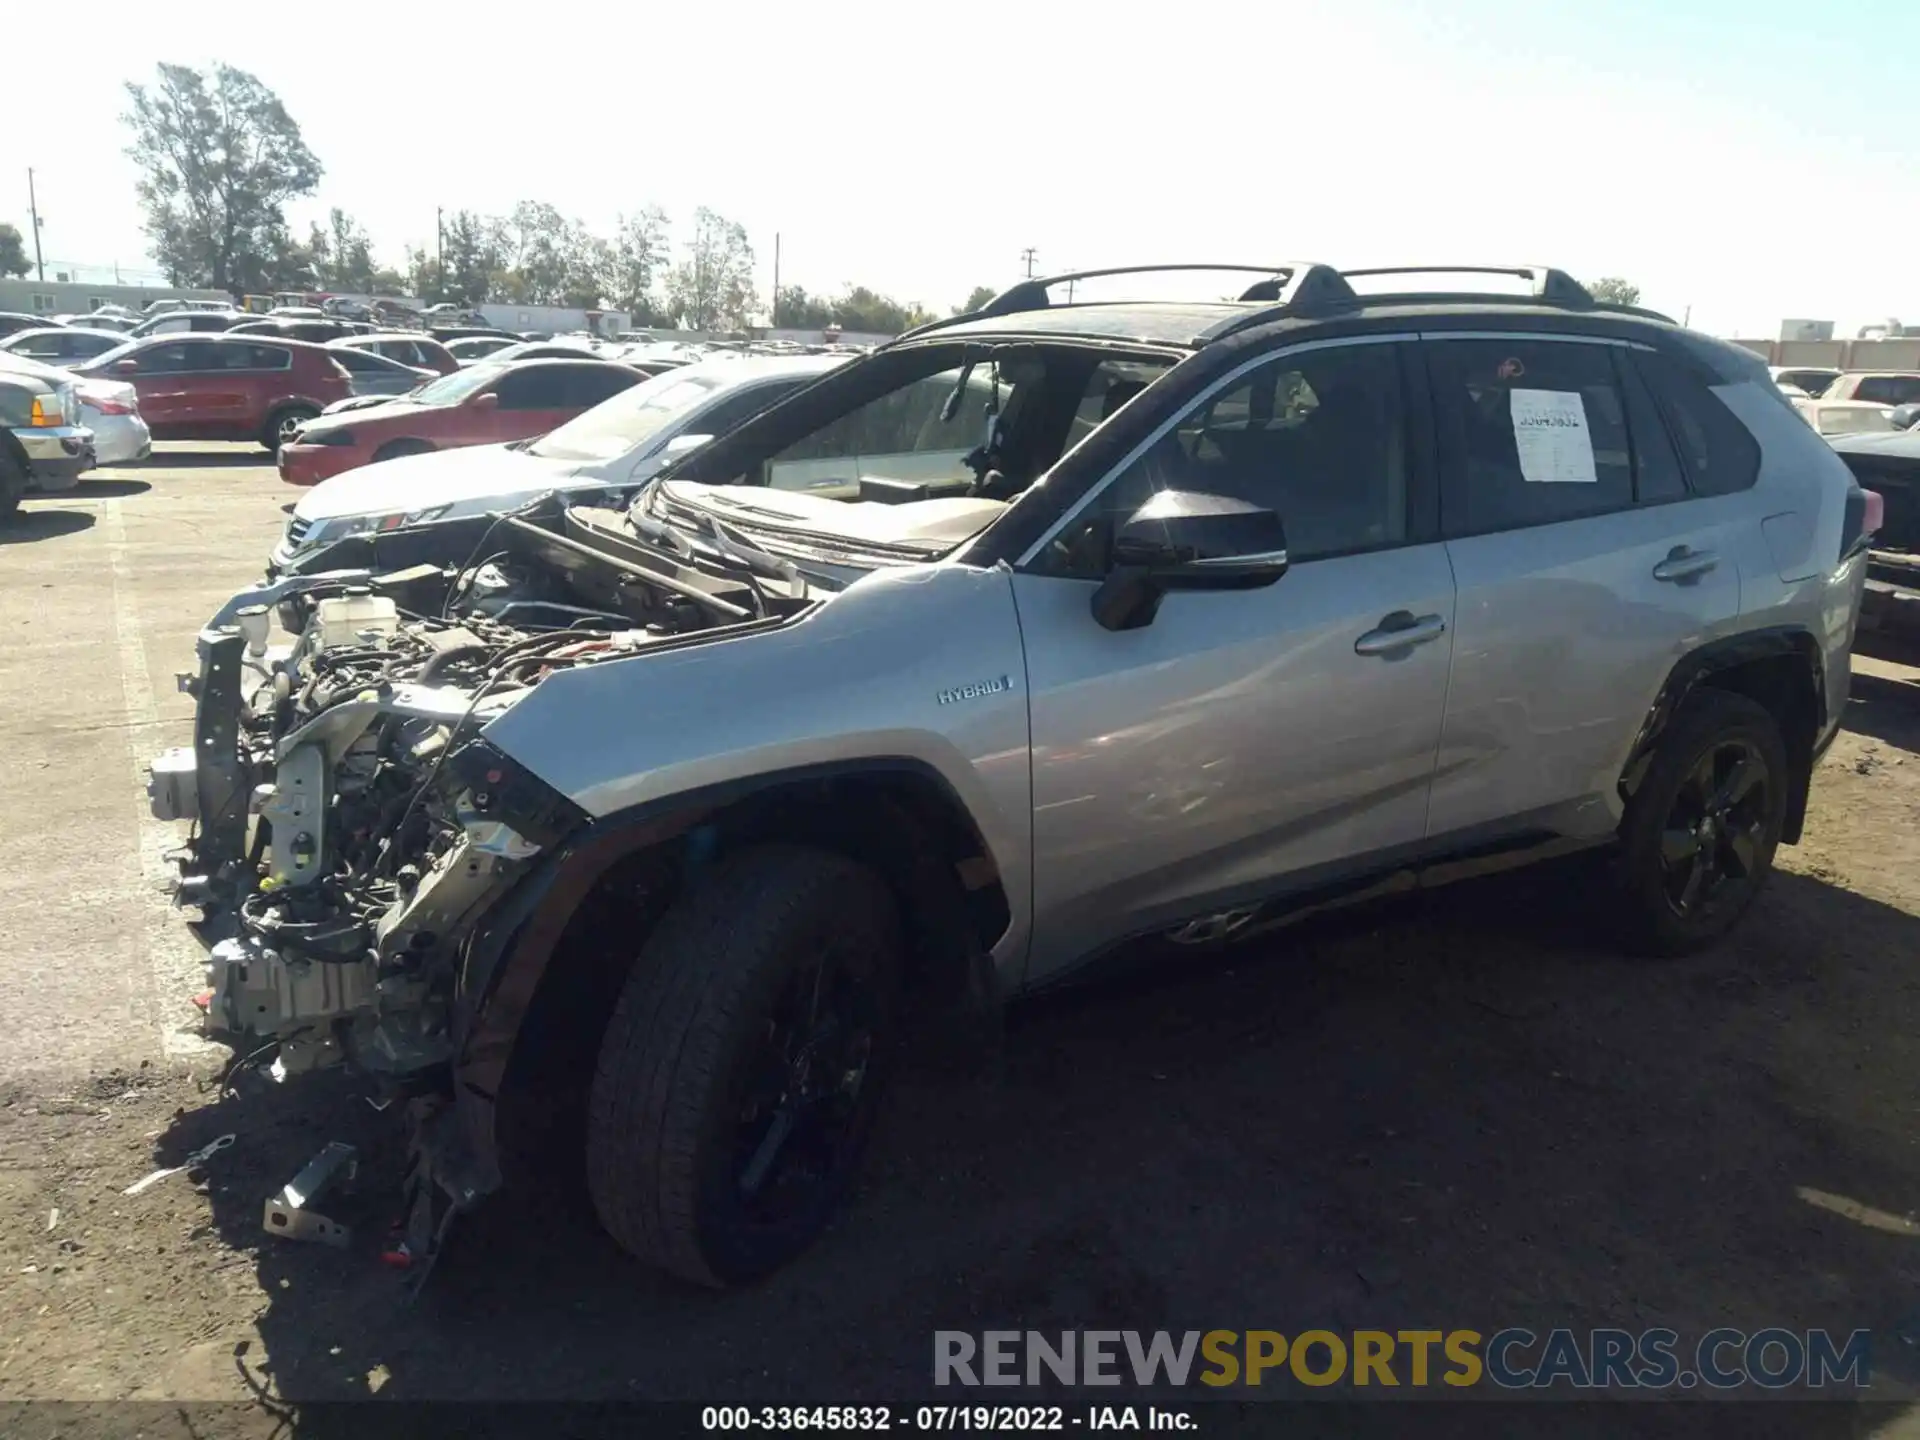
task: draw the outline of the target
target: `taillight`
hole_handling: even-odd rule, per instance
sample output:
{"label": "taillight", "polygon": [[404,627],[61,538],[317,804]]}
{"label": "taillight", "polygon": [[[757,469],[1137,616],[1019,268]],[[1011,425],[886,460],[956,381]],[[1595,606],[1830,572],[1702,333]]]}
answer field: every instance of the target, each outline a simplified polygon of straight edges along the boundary
{"label": "taillight", "polygon": [[1881,529],[1884,522],[1884,497],[1878,492],[1854,485],[1847,493],[1840,550],[1840,557],[1843,561],[1869,545],[1872,538]]}

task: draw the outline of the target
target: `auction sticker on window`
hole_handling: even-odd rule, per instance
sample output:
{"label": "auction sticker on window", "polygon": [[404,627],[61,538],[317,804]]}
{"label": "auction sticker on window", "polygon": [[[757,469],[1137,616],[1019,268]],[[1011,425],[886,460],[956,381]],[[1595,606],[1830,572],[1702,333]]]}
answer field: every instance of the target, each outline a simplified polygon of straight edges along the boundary
{"label": "auction sticker on window", "polygon": [[1582,396],[1576,392],[1517,388],[1510,391],[1511,417],[1523,480],[1533,483],[1597,483],[1593,446]]}

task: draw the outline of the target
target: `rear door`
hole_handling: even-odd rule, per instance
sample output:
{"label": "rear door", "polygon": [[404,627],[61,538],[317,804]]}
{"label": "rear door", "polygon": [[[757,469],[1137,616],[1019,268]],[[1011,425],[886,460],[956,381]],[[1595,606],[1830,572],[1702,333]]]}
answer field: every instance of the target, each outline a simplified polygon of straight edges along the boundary
{"label": "rear door", "polygon": [[1442,461],[1442,525],[1458,591],[1457,632],[1428,827],[1430,836],[1470,839],[1536,831],[1596,838],[1614,830],[1620,814],[1619,777],[1641,723],[1676,660],[1738,621],[1740,582],[1728,514],[1691,493],[1669,432],[1627,343],[1561,334],[1426,336]]}
{"label": "rear door", "polygon": [[197,378],[191,371],[190,356],[193,342],[181,339],[148,344],[129,357],[137,367],[133,374],[122,378],[133,384],[139,399],[139,407],[152,432],[160,438],[173,438],[172,432],[184,430],[191,424],[194,415],[190,391]]}
{"label": "rear door", "polygon": [[[1248,362],[1190,404],[1024,558],[1014,574],[1031,714],[1035,930],[1028,979],[1037,982],[1094,946],[1212,914],[1231,924],[1236,908],[1405,859],[1422,844],[1453,640],[1454,587],[1439,529],[1423,386],[1407,382],[1412,346],[1389,338],[1312,343]],[[1252,591],[1167,594],[1150,624],[1120,633],[1103,629],[1089,613],[1115,527],[1154,494],[1170,488],[1224,495],[1276,510],[1285,524],[1291,569],[1273,586]],[[1120,375],[1093,397],[1094,414],[1131,399],[1133,381]]]}

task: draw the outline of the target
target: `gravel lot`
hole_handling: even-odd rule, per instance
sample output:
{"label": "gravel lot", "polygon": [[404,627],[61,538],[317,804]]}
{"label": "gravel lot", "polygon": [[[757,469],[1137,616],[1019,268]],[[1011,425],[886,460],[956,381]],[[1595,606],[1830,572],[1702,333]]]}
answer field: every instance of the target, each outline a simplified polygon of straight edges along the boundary
{"label": "gravel lot", "polygon": [[[912,1075],[895,1093],[860,1202],[827,1244],[764,1286],[738,1294],[691,1293],[629,1263],[601,1236],[572,1189],[503,1196],[465,1223],[417,1304],[374,1258],[398,1161],[396,1128],[337,1076],[220,1099],[202,1084],[220,1060],[190,1035],[200,949],[163,894],[169,829],[146,818],[143,762],[186,738],[191,701],[173,689],[198,623],[258,566],[291,497],[254,447],[165,447],[148,466],[100,473],[75,495],[29,501],[23,525],[0,533],[0,811],[10,822],[9,882],[0,896],[0,1398],[680,1397],[707,1400],[926,1397],[934,1328],[1499,1328],[1508,1325],[1875,1328],[1879,1393],[1905,1396],[1920,1377],[1920,1166],[1914,1081],[1920,1042],[1920,670],[1863,660],[1848,726],[1819,772],[1808,834],[1733,945],[1678,965],[1629,963],[1607,946],[1583,865],[1466,885],[1179,969],[1110,982],[1015,1014],[1001,1062],[986,1076]],[[362,1185],[339,1213],[359,1226],[349,1252],[269,1242],[259,1232],[261,1200],[329,1138],[363,1145]],[[132,1199],[121,1187],[226,1131],[239,1137],[198,1187],[179,1175]]]}

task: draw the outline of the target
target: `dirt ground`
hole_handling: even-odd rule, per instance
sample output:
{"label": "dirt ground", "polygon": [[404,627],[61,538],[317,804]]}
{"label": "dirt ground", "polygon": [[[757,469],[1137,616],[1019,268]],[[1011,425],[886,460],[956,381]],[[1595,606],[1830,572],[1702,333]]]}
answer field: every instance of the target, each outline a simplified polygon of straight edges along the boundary
{"label": "dirt ground", "polygon": [[[181,964],[150,953],[184,928],[158,895],[127,732],[148,749],[180,741],[185,701],[124,670],[137,660],[159,673],[187,665],[193,624],[258,561],[287,495],[253,459],[173,456],[98,497],[36,501],[20,542],[0,549],[0,736],[15,846],[0,994],[12,1008],[0,1058],[0,1399],[670,1398],[746,1400],[925,1398],[934,1329],[1474,1327],[1872,1328],[1878,1393],[1906,1397],[1920,1381],[1920,704],[1920,669],[1863,660],[1845,731],[1819,769],[1808,830],[1733,943],[1679,964],[1629,962],[1609,946],[1584,865],[1527,872],[1312,926],[1214,960],[1104,984],[1015,1012],[1000,1065],[982,1077],[910,1073],[892,1096],[860,1199],[824,1245],[761,1287],[725,1295],[690,1291],[624,1259],[571,1190],[503,1195],[463,1222],[418,1300],[376,1254],[397,1176],[397,1126],[338,1076],[220,1096],[206,1084],[217,1062],[185,1040]],[[267,1240],[261,1202],[331,1138],[362,1146],[361,1182],[336,1213],[358,1227],[347,1251]],[[128,1183],[227,1132],[237,1141],[204,1167],[127,1198]],[[100,565],[118,566],[119,645],[101,637]]]}

